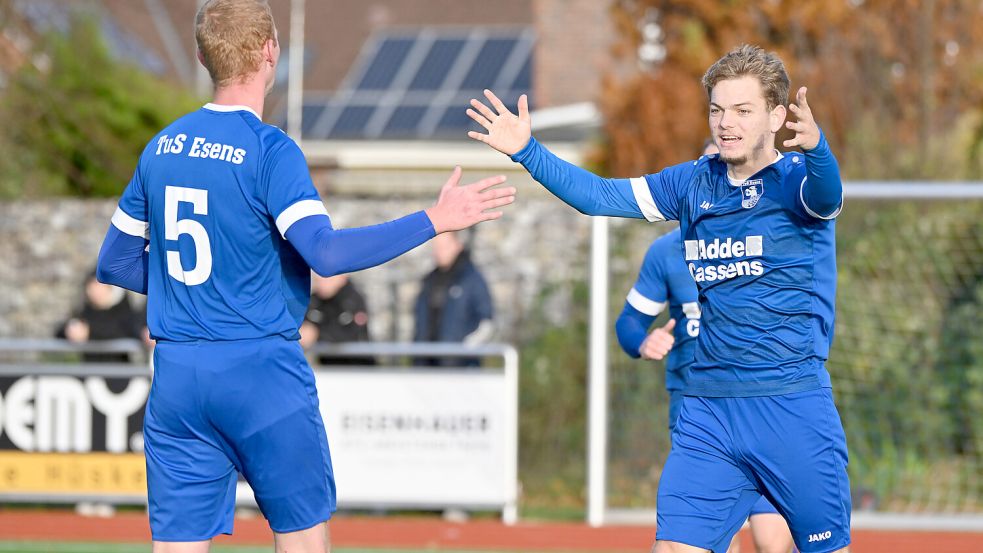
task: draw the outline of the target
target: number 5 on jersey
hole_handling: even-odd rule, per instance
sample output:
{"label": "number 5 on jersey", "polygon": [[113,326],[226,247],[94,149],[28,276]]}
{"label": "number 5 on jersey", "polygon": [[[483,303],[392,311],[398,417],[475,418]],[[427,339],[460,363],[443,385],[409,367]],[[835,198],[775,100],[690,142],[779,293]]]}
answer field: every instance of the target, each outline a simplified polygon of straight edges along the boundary
{"label": "number 5 on jersey", "polygon": [[208,215],[207,190],[173,186],[165,186],[165,211],[164,215],[165,239],[171,241],[178,241],[181,234],[188,234],[192,239],[195,247],[196,265],[190,270],[184,270],[179,250],[167,250],[166,255],[168,274],[178,281],[190,286],[202,284],[209,278],[212,267],[212,259],[209,237],[203,225],[193,219],[178,219],[178,207],[181,202],[192,203],[194,215]]}

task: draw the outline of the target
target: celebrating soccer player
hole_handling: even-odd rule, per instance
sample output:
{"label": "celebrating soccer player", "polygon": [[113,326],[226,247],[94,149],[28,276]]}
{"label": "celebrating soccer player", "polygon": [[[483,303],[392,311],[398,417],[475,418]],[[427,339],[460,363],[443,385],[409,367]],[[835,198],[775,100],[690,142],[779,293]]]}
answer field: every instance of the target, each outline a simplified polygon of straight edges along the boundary
{"label": "celebrating soccer player", "polygon": [[[615,329],[620,344],[629,357],[659,360],[665,358],[666,388],[669,395],[669,430],[671,435],[682,401],[685,379],[694,360],[696,341],[700,326],[700,311],[697,288],[684,260],[679,229],[675,229],[655,240],[646,252],[637,280],[628,295],[622,312],[616,322]],[[787,524],[772,504],[763,495],[752,508],[748,519],[752,538],[758,553],[788,553],[792,548],[792,540]],[[668,306],[670,320],[665,326],[649,330],[656,318]],[[703,150],[703,155],[716,155],[719,151],[710,140]],[[736,535],[728,551],[734,553],[740,549]]]}
{"label": "celebrating soccer player", "polygon": [[[670,453],[659,484],[656,552],[724,551],[760,496],[766,497],[787,520],[797,548],[806,553],[837,551],[850,544],[850,501],[845,434],[833,401],[829,374],[825,367],[832,338],[836,273],[833,223],[842,206],[842,187],[837,162],[814,119],[803,87],[798,90],[794,104],[788,104],[789,78],[779,57],[747,44],[728,53],[710,67],[702,79],[709,98],[709,127],[719,153],[634,179],[604,179],[557,158],[531,137],[527,99],[521,96],[516,116],[490,90],[485,92],[491,107],[475,99],[467,113],[488,132],[468,135],[512,157],[556,196],[585,214],[680,221],[683,257],[700,293],[701,321],[694,362],[687,375]],[[782,154],[775,149],[775,136],[784,124],[796,134],[783,145],[803,150]],[[786,122],[787,109],[796,119]]]}
{"label": "celebrating soccer player", "polygon": [[148,326],[156,341],[154,377],[144,425],[150,522],[155,552],[205,552],[214,536],[232,531],[237,471],[245,476],[274,534],[277,551],[328,552],[327,522],[335,508],[335,485],[313,377],[297,339],[310,294],[310,267],[323,276],[359,270],[384,263],[441,233],[465,228],[502,215],[494,210],[514,201],[514,188],[492,188],[505,180],[497,176],[459,187],[460,170],[455,168],[433,207],[384,224],[335,231],[297,145],[279,129],[261,122],[265,96],[272,86],[280,52],[271,10],[264,0],[210,0],[196,15],[196,37],[200,59],[214,82],[214,101],[172,123],[151,140],[140,158],[134,175],[124,192],[99,255],[98,279],[148,295]]}

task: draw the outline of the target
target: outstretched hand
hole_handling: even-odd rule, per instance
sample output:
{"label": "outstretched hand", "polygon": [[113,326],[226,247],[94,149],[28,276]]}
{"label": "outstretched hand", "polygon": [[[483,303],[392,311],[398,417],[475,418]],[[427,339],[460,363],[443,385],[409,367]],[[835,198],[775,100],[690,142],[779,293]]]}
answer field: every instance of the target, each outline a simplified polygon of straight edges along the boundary
{"label": "outstretched hand", "polygon": [[494,110],[477,99],[471,99],[470,104],[474,109],[467,109],[466,114],[489,132],[485,134],[474,131],[468,131],[468,137],[483,142],[495,149],[507,155],[513,155],[526,146],[531,136],[531,120],[528,108],[528,100],[526,95],[520,95],[518,102],[518,115],[513,114],[497,96],[492,91],[485,89],[484,94]]}
{"label": "outstretched hand", "polygon": [[671,318],[664,326],[652,331],[643,341],[639,349],[640,356],[645,359],[661,360],[667,355],[672,348],[674,341],[673,330],[677,320]]}
{"label": "outstretched hand", "polygon": [[465,229],[481,222],[500,218],[504,214],[500,211],[488,211],[514,203],[516,191],[514,187],[491,188],[506,181],[506,177],[502,175],[487,178],[465,185],[459,185],[462,172],[461,167],[455,167],[450,177],[441,189],[436,204],[425,211],[432,223],[437,234],[445,232]]}
{"label": "outstretched hand", "polygon": [[797,92],[795,103],[789,103],[789,109],[798,121],[786,121],[786,127],[794,131],[796,135],[791,139],[783,141],[785,147],[789,148],[798,146],[804,150],[810,150],[818,146],[820,138],[820,131],[816,123],[806,99],[807,87],[800,87]]}

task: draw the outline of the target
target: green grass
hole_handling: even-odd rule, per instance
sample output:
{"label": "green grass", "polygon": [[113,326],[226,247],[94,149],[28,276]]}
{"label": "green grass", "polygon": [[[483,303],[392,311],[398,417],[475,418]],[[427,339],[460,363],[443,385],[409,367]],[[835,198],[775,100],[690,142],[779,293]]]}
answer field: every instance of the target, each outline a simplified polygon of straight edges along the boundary
{"label": "green grass", "polygon": [[[0,553],[151,553],[151,544],[131,544],[87,542],[51,542],[1,541],[0,546]],[[399,549],[365,549],[333,548],[333,553],[419,553],[435,551],[442,553],[479,553],[460,550],[426,549],[419,550]],[[270,553],[272,549],[272,543],[268,546],[244,546],[212,545],[211,553]],[[480,553],[507,553],[483,550]]]}

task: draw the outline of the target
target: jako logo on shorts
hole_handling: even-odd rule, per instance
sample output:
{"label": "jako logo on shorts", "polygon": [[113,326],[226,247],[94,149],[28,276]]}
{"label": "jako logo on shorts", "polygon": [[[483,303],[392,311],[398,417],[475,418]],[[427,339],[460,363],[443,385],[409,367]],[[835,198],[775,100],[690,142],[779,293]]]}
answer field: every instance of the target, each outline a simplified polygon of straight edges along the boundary
{"label": "jako logo on shorts", "polygon": [[825,531],[825,532],[810,534],[808,540],[811,544],[811,542],[816,542],[826,540],[832,536],[831,531]]}

